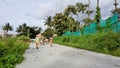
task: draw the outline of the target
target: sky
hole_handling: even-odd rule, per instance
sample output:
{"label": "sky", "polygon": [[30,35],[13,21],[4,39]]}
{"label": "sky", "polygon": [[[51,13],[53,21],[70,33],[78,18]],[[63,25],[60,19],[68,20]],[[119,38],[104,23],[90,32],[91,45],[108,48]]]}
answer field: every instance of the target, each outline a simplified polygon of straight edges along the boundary
{"label": "sky", "polygon": [[[20,25],[24,23],[27,23],[27,25],[32,26],[38,26],[42,28],[44,30],[46,29],[46,25],[45,27],[43,21],[48,17],[46,16],[54,16],[56,13],[63,12],[66,7],[71,4],[74,5],[78,2],[81,2],[87,4],[88,2],[88,0],[0,0],[0,30],[1,30],[3,25],[8,22],[13,26],[14,30],[13,32],[15,33],[16,28]],[[113,8],[114,10],[114,4],[113,6],[114,0],[100,0],[100,6],[101,10],[102,18],[105,19],[110,16],[111,16],[111,12],[110,12]],[[98,0],[90,0],[91,2],[90,8],[94,10],[95,10],[96,6],[96,1]],[[94,18],[94,15],[91,15],[91,18]],[[120,3],[120,0],[117,0],[118,3]],[[120,5],[117,6],[120,7]]]}

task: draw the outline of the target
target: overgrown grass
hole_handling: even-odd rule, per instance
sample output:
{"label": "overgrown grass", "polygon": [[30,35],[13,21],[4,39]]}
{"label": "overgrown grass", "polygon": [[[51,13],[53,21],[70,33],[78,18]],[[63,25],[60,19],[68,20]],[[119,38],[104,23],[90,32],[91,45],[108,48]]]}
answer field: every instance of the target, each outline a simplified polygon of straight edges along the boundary
{"label": "overgrown grass", "polygon": [[0,39],[0,68],[14,68],[17,63],[19,63],[24,59],[23,54],[27,48],[28,48],[29,44],[21,42],[18,40],[20,37],[15,37],[17,38],[8,38]]}
{"label": "overgrown grass", "polygon": [[108,54],[116,56],[120,56],[120,33],[107,32],[105,33],[101,33],[89,35],[79,36],[68,36],[56,37],[54,38],[54,42],[60,44],[73,47],[78,48],[89,50],[102,53]]}

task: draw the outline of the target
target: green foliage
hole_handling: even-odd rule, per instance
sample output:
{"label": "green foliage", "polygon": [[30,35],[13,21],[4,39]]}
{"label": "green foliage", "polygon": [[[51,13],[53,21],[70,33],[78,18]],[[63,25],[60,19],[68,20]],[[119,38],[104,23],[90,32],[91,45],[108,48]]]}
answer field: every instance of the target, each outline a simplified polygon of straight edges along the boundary
{"label": "green foliage", "polygon": [[100,23],[99,19],[101,19],[101,15],[100,8],[98,7],[96,7],[96,14],[94,19],[96,23],[97,22],[98,25]]}
{"label": "green foliage", "polygon": [[114,14],[117,12],[119,15],[120,13],[120,8],[116,8],[118,9],[114,9],[111,11],[113,15]]}
{"label": "green foliage", "polygon": [[43,30],[39,27],[32,26],[32,27],[29,26],[25,23],[24,23],[18,27],[16,31],[17,32],[19,33],[19,36],[23,35],[27,36],[31,38],[36,38],[34,37],[42,31]]}
{"label": "green foliage", "polygon": [[49,39],[49,38],[53,36],[54,32],[54,30],[50,28],[48,28],[41,34],[43,35]]}
{"label": "green foliage", "polygon": [[14,28],[10,25],[9,21],[8,23],[5,23],[4,27],[3,25],[3,30],[6,30],[8,33],[9,29],[11,32],[13,29]]}
{"label": "green foliage", "polygon": [[26,36],[23,35],[19,37],[18,38],[19,41],[28,42],[30,41],[30,38]]}
{"label": "green foliage", "polygon": [[[65,9],[63,13],[56,13],[56,15],[52,17],[51,16],[47,17],[47,19],[45,21],[45,25],[49,26],[47,27],[52,29],[55,30],[57,35],[60,36],[64,33],[68,31],[74,32],[75,31],[79,31],[80,29],[80,15],[81,17],[80,13],[84,14],[84,13],[89,5],[88,4],[78,3],[80,2],[76,3],[76,5],[68,5],[66,9]],[[89,11],[91,10],[87,11],[88,15],[89,15],[94,11]],[[74,16],[78,17],[77,18],[77,20],[76,20]],[[88,18],[87,21],[89,21]]]}
{"label": "green foliage", "polygon": [[94,21],[93,20],[89,18],[86,18],[82,20],[85,22],[85,25],[91,24],[89,23]]}
{"label": "green foliage", "polygon": [[76,6],[72,5],[67,5],[69,6],[65,9],[64,14],[69,16],[71,13],[75,14],[76,15],[77,10]]}
{"label": "green foliage", "polygon": [[[28,46],[29,45],[24,42],[20,42],[18,39],[18,37],[14,38],[8,38],[0,39],[0,68],[15,68],[15,66],[18,62],[19,63],[24,59],[23,54],[28,47]],[[23,40],[25,39],[20,39]]]}
{"label": "green foliage", "polygon": [[69,36],[55,37],[54,40],[55,43],[63,44],[64,45],[73,47],[85,49],[98,52],[109,54],[117,56],[120,56],[120,44],[119,46],[120,42],[120,33],[106,32],[108,33],[101,33],[89,35],[77,36]]}
{"label": "green foliage", "polygon": [[44,23],[46,23],[43,25],[46,25],[51,28],[53,25],[54,24],[50,21],[52,21],[52,17],[50,16],[49,15]]}
{"label": "green foliage", "polygon": [[[58,13],[53,17],[53,19],[51,23],[54,25],[52,26],[55,31],[58,35],[61,36],[62,34],[65,33],[66,31],[73,31],[77,29],[75,27],[76,27],[77,23],[72,17],[69,17],[61,13]],[[75,28],[75,29],[74,29]]]}
{"label": "green foliage", "polygon": [[37,34],[41,33],[42,29],[43,28],[37,27],[33,27],[35,26],[31,27],[29,25],[29,37],[31,38],[35,38]]}

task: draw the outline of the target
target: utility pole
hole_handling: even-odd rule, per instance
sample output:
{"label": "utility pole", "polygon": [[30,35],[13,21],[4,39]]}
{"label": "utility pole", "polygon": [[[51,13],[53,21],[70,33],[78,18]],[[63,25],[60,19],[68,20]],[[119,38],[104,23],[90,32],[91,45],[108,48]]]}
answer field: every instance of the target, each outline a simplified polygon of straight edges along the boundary
{"label": "utility pole", "polygon": [[7,5],[10,6],[10,4],[5,0],[2,1]]}
{"label": "utility pole", "polygon": [[27,31],[27,36],[29,37],[30,30],[28,28]]}
{"label": "utility pole", "polygon": [[118,6],[117,0],[113,0],[115,1],[114,5],[115,7],[115,11],[117,11],[117,4]]}
{"label": "utility pole", "polygon": [[99,0],[97,0],[97,7],[99,7]]}

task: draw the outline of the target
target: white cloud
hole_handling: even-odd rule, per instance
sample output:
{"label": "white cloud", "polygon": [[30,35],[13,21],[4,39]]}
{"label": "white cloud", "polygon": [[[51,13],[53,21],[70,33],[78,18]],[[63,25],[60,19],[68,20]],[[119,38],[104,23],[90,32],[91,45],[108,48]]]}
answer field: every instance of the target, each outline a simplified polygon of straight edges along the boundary
{"label": "white cloud", "polygon": [[62,0],[60,1],[61,0],[57,1],[53,0],[52,1],[45,3],[40,4],[38,10],[39,11],[36,11],[35,15],[39,18],[44,18],[48,16],[52,16],[56,13],[61,12],[65,9],[63,9],[64,7],[64,5]]}

